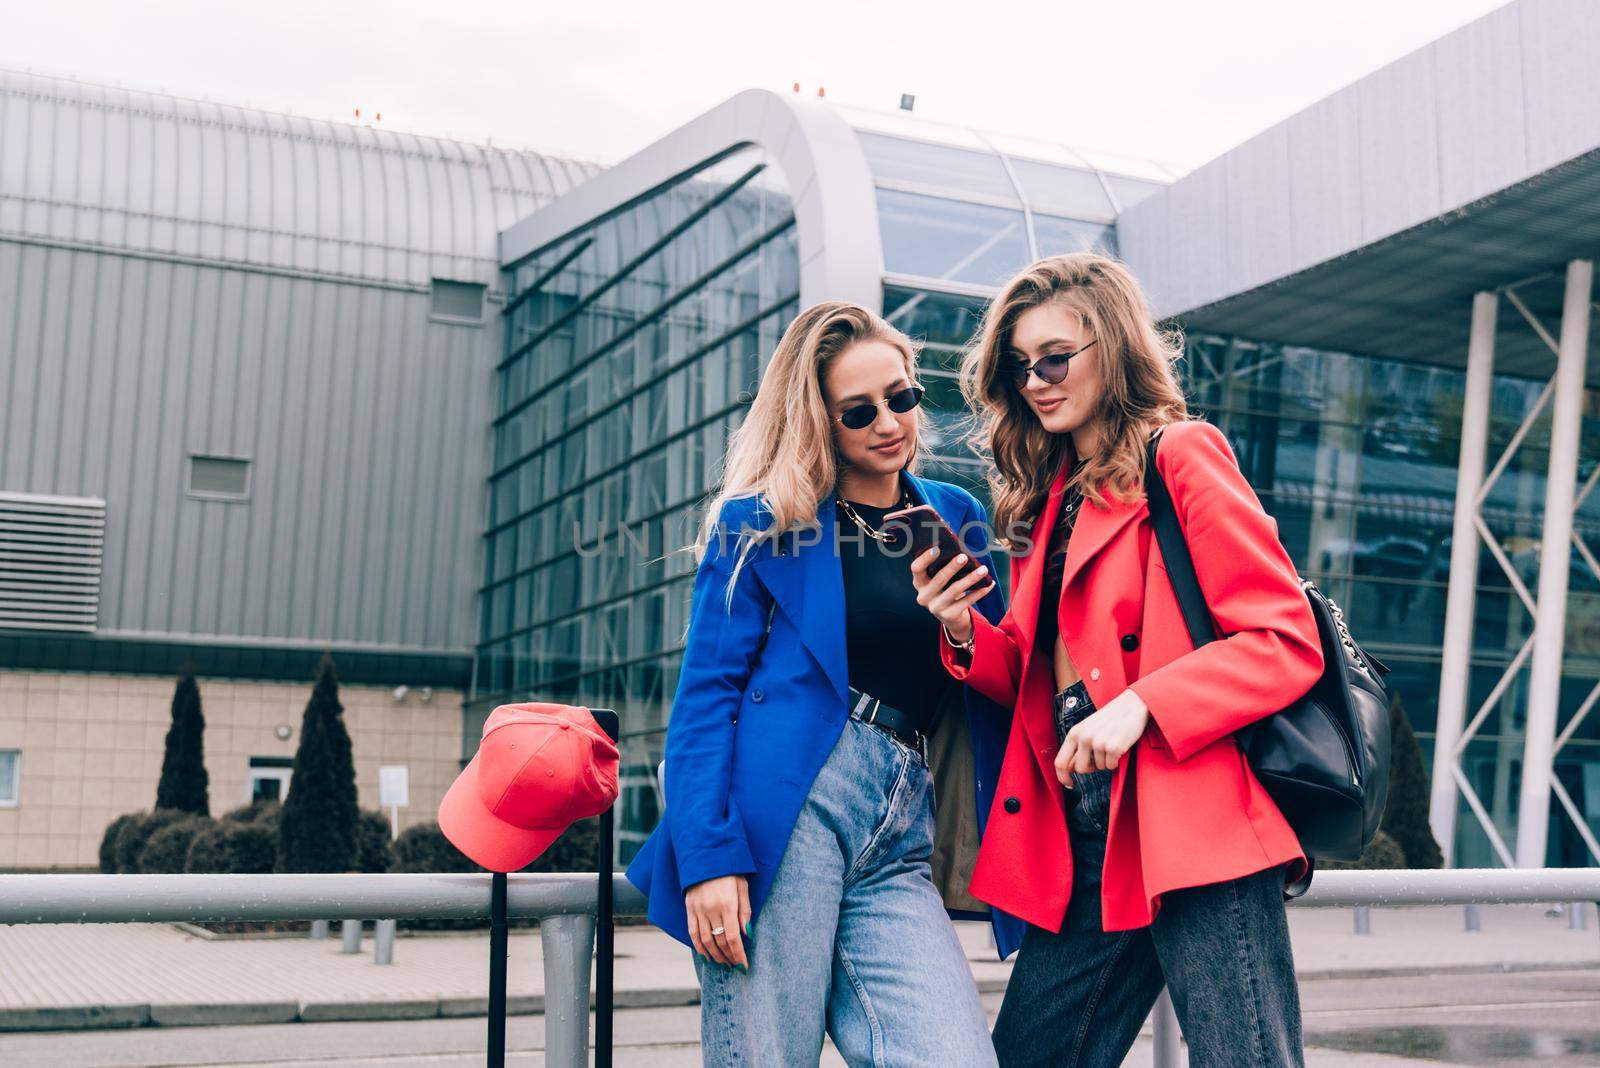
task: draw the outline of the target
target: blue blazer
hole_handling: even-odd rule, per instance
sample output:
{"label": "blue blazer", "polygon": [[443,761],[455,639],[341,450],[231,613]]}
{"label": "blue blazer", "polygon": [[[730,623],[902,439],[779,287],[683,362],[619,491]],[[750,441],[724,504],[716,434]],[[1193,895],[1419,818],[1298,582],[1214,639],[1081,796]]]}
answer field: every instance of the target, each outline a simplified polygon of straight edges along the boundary
{"label": "blue blazer", "polygon": [[[689,945],[683,888],[713,877],[747,875],[753,917],[758,916],[812,783],[844,729],[847,717],[848,674],[843,579],[835,544],[835,508],[819,508],[820,531],[797,531],[762,543],[747,555],[728,608],[725,596],[734,564],[745,545],[741,530],[765,530],[773,518],[754,494],[726,501],[695,576],[686,644],[665,742],[665,778],[670,791],[661,821],[627,870],[627,877],[647,896],[649,921]],[[963,686],[974,762],[978,829],[987,823],[1010,726],[1011,710]],[[995,573],[984,539],[988,519],[982,505],[964,488],[903,473],[914,503],[932,505],[959,534],[976,558]],[[996,909],[989,912],[1002,958],[1019,946],[1025,923]],[[986,618],[998,625],[1006,609],[999,583],[976,604]]]}

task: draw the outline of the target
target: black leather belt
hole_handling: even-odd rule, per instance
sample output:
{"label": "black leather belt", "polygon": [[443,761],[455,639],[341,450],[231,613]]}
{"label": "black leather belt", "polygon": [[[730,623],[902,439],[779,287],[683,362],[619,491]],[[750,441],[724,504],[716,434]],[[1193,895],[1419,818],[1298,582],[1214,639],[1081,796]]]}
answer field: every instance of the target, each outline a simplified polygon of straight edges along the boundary
{"label": "black leather belt", "polygon": [[879,699],[853,687],[849,687],[850,716],[890,733],[907,746],[919,752],[924,752],[925,736],[917,727],[919,721],[908,713],[884,703]]}

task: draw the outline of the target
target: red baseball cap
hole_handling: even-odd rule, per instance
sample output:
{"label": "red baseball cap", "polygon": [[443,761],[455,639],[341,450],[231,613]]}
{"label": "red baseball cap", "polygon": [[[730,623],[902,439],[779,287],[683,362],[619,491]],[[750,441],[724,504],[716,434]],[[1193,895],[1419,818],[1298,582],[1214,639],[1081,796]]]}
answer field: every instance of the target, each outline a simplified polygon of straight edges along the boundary
{"label": "red baseball cap", "polygon": [[617,747],[586,708],[548,703],[527,703],[498,706],[485,721],[479,750],[446,793],[439,808],[439,826],[447,838],[470,859],[492,871],[509,872],[523,868],[547,849],[574,821],[602,813],[617,798],[619,756]]}

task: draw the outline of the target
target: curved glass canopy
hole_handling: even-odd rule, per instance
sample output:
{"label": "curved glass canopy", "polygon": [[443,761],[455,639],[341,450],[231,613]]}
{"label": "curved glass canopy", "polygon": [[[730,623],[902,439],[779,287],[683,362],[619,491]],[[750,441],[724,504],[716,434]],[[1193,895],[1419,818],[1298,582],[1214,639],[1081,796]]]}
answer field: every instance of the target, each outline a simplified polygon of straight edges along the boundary
{"label": "curved glass canopy", "polygon": [[1053,142],[984,132],[917,119],[906,113],[838,107],[854,129],[876,184],[886,272],[893,278],[916,279],[945,286],[992,288],[1039,255],[1096,248],[1116,254],[1115,217],[1177,177],[1177,172],[1153,162],[1094,153]]}

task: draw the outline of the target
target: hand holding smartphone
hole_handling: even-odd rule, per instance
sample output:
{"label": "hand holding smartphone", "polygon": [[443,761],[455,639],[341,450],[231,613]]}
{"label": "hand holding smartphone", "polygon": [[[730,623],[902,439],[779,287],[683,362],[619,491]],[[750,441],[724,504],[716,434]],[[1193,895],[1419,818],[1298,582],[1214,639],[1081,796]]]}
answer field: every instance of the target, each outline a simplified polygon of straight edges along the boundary
{"label": "hand holding smartphone", "polygon": [[[957,642],[963,642],[970,633],[969,608],[993,588],[994,580],[932,506],[920,505],[885,515],[882,528],[910,541],[913,581],[918,593],[917,599],[936,617]],[[966,558],[952,576],[941,576],[941,571],[963,554]],[[917,563],[923,556],[936,550],[937,554],[931,563],[921,568]]]}
{"label": "hand holding smartphone", "polygon": [[949,526],[934,508],[928,505],[917,505],[886,514],[880,529],[894,533],[898,538],[909,539],[911,548],[909,559],[914,560],[937,545],[940,553],[927,570],[930,575],[935,574],[959,555],[966,554],[968,561],[951,579],[952,583],[970,573],[978,564]]}

